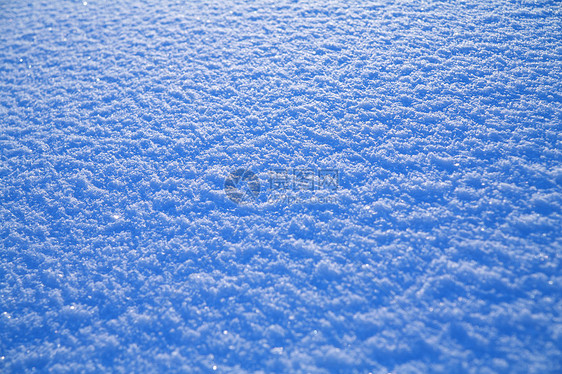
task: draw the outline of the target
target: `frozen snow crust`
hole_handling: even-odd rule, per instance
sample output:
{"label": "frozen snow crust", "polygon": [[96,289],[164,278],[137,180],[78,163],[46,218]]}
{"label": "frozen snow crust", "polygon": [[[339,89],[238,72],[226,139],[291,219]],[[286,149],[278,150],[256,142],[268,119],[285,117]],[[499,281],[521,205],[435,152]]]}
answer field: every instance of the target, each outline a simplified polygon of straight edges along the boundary
{"label": "frozen snow crust", "polygon": [[[0,373],[26,372],[367,373],[558,373],[562,372],[561,165],[562,19],[559,1],[105,1],[14,1],[0,1]],[[274,168],[339,170],[339,184],[330,201],[315,200],[267,201],[273,190],[267,174]],[[240,167],[251,170],[260,180],[259,196],[253,201],[234,203],[225,192],[225,178]]]}

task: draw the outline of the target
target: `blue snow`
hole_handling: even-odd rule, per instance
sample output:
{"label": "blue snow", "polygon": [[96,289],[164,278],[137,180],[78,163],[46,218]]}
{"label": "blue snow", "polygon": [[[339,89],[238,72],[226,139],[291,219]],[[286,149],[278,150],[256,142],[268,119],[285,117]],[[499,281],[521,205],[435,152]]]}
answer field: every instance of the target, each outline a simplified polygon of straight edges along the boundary
{"label": "blue snow", "polygon": [[262,0],[128,0],[46,1],[0,0],[0,373],[562,373],[562,5],[555,0],[384,0],[376,1]]}

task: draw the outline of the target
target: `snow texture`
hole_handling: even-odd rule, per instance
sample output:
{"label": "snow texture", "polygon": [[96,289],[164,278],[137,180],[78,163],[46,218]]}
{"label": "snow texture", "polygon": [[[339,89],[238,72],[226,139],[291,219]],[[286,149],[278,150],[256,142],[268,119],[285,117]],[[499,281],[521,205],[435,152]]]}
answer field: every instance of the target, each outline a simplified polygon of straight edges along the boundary
{"label": "snow texture", "polygon": [[[0,373],[41,372],[356,373],[562,373],[562,131],[562,7],[559,1],[535,0],[289,1],[285,0],[165,1],[139,0],[37,1],[1,0],[0,9]],[[267,202],[267,173],[274,168],[332,168],[341,171],[336,201]],[[264,183],[257,201],[236,205],[224,192],[224,178],[239,168],[251,169]]]}

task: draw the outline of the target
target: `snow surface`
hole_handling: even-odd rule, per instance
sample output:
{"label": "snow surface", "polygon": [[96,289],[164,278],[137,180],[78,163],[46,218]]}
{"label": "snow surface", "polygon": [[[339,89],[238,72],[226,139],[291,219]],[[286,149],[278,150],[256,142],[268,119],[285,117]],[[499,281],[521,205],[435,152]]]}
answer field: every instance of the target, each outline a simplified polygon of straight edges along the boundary
{"label": "snow surface", "polygon": [[[559,1],[423,1],[205,1],[135,0],[42,1],[0,0],[0,373],[154,372],[287,373],[562,373],[562,143],[562,7]],[[274,168],[332,168],[341,171],[335,202],[268,202],[267,174]],[[224,179],[237,168],[250,168],[264,183],[257,201],[243,204],[232,203],[224,192]]]}

